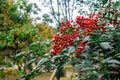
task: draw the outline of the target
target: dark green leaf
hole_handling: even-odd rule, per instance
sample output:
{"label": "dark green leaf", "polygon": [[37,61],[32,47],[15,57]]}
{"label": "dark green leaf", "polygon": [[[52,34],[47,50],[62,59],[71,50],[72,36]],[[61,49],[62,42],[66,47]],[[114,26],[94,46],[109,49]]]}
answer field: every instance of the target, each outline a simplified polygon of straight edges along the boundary
{"label": "dark green leaf", "polygon": [[91,67],[92,67],[92,63],[88,60],[84,60],[85,65]]}
{"label": "dark green leaf", "polygon": [[109,63],[120,64],[120,61],[113,59],[108,61],[105,63]]}
{"label": "dark green leaf", "polygon": [[17,54],[12,58],[16,59],[20,59],[19,58],[25,55],[25,52],[21,52]]}
{"label": "dark green leaf", "polygon": [[4,67],[0,67],[0,71],[3,71],[4,69]]}
{"label": "dark green leaf", "polygon": [[84,68],[86,66],[83,64],[77,64],[79,65],[75,65],[73,68],[73,69],[77,69]]}
{"label": "dark green leaf", "polygon": [[102,74],[105,75],[114,74],[118,73],[114,71],[109,71]]}
{"label": "dark green leaf", "polygon": [[88,71],[86,70],[90,71],[88,70],[92,71],[97,70],[95,68],[91,67],[86,67],[88,68],[84,68],[81,70],[79,71]]}
{"label": "dark green leaf", "polygon": [[59,58],[67,57],[67,55],[56,55],[58,56],[53,56],[52,60],[61,59]]}
{"label": "dark green leaf", "polygon": [[39,67],[46,62],[50,60],[46,58],[43,58],[38,62],[36,67]]}
{"label": "dark green leaf", "polygon": [[72,64],[70,65],[75,64],[80,62],[80,59],[76,59],[78,58],[75,59],[67,62],[62,66],[65,66],[70,64]]}
{"label": "dark green leaf", "polygon": [[32,59],[25,65],[28,66],[36,60],[36,58]]}
{"label": "dark green leaf", "polygon": [[113,58],[111,57],[108,58],[102,61],[102,63],[105,63],[111,59]]}
{"label": "dark green leaf", "polygon": [[120,7],[120,2],[116,2],[116,3],[112,6],[116,9]]}
{"label": "dark green leaf", "polygon": [[102,0],[103,4],[104,5],[109,1],[107,0]]}
{"label": "dark green leaf", "polygon": [[57,80],[60,80],[61,75],[62,76],[64,69],[63,71],[63,67],[58,67],[57,69],[56,76]]}

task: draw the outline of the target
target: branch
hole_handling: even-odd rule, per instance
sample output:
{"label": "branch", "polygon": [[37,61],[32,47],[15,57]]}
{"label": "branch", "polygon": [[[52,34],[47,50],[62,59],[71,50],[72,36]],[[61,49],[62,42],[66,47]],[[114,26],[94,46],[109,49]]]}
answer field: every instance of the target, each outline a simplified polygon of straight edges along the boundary
{"label": "branch", "polygon": [[55,78],[55,74],[56,76],[57,69],[55,69],[52,74],[50,78],[50,80],[54,80]]}
{"label": "branch", "polygon": [[53,8],[52,0],[50,0],[50,3],[53,16],[60,26],[61,26],[61,23],[60,22],[55,15],[55,12]]}

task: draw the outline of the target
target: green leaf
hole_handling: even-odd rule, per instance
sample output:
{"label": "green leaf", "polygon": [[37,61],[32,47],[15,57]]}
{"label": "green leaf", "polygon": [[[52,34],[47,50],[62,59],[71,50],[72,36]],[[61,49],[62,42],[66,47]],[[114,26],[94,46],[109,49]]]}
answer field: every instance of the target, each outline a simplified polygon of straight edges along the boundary
{"label": "green leaf", "polygon": [[21,52],[17,54],[12,58],[14,59],[18,59],[26,54],[24,53],[26,52]]}
{"label": "green leaf", "polygon": [[104,5],[109,1],[107,0],[102,0],[103,4]]}
{"label": "green leaf", "polygon": [[83,64],[77,64],[79,65],[75,65],[73,68],[73,69],[77,69],[84,68],[86,66]]}
{"label": "green leaf", "polygon": [[120,56],[120,53],[117,53],[115,56],[115,57]]}
{"label": "green leaf", "polygon": [[61,75],[62,76],[64,69],[63,65],[65,64],[64,60],[63,60],[59,62],[57,66],[57,70],[56,75],[57,80],[60,80]]}
{"label": "green leaf", "polygon": [[0,71],[3,71],[4,69],[4,67],[0,67]]}
{"label": "green leaf", "polygon": [[71,64],[75,64],[80,62],[80,59],[76,58],[75,59],[67,62],[62,66],[65,66]]}
{"label": "green leaf", "polygon": [[102,74],[104,75],[115,74],[117,74],[117,72],[113,71],[109,71]]}
{"label": "green leaf", "polygon": [[38,62],[36,67],[39,67],[43,64],[49,61],[49,59],[45,58],[43,58]]}
{"label": "green leaf", "polygon": [[53,56],[52,60],[55,61],[53,60],[59,59],[65,57],[67,57],[67,55],[56,55],[58,56]]}
{"label": "green leaf", "polygon": [[28,66],[35,61],[36,61],[36,58],[32,59],[24,66]]}
{"label": "green leaf", "polygon": [[35,69],[22,77],[21,78],[20,80],[27,80],[25,79],[30,80],[30,78],[33,78],[38,75],[41,74],[42,70],[42,69],[37,68]]}
{"label": "green leaf", "polygon": [[81,70],[79,71],[85,71],[89,70],[92,71],[97,70],[95,68],[91,67],[86,67],[88,68],[84,68]]}
{"label": "green leaf", "polygon": [[116,64],[109,64],[108,67],[115,67],[119,65]]}
{"label": "green leaf", "polygon": [[91,67],[92,67],[92,63],[88,60],[84,60],[85,65]]}
{"label": "green leaf", "polygon": [[68,34],[73,30],[70,28],[68,28],[66,31],[67,35]]}
{"label": "green leaf", "polygon": [[105,63],[110,63],[119,64],[120,66],[120,61],[113,59],[108,61]]}
{"label": "green leaf", "polygon": [[62,76],[64,69],[63,71],[63,67],[58,67],[57,69],[56,76],[57,80],[60,80],[61,74]]}
{"label": "green leaf", "polygon": [[108,58],[102,61],[102,63],[105,63],[111,59],[113,58],[111,57]]}
{"label": "green leaf", "polygon": [[0,44],[0,50],[1,50],[6,46],[4,44]]}
{"label": "green leaf", "polygon": [[113,6],[115,9],[120,7],[120,2],[117,1]]}
{"label": "green leaf", "polygon": [[17,70],[19,71],[16,73],[21,74],[23,73],[23,70]]}
{"label": "green leaf", "polygon": [[102,76],[100,75],[99,75],[97,71],[91,71],[93,72],[86,73],[85,76],[89,76],[89,79],[92,80],[98,80],[98,76]]}
{"label": "green leaf", "polygon": [[119,56],[114,57],[120,59],[120,56]]}
{"label": "green leaf", "polygon": [[111,49],[112,48],[110,44],[110,42],[101,42],[100,45],[103,49]]}
{"label": "green leaf", "polygon": [[0,33],[0,40],[3,40],[5,38],[5,34]]}

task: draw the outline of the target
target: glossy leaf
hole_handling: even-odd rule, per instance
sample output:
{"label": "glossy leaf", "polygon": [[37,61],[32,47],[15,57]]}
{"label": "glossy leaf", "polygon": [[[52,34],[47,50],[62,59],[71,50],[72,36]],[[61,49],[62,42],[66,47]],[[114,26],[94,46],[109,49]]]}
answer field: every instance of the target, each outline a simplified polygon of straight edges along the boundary
{"label": "glossy leaf", "polygon": [[39,60],[39,62],[38,62],[36,67],[39,67],[43,64],[49,61],[49,59],[45,58],[41,58],[43,59]]}

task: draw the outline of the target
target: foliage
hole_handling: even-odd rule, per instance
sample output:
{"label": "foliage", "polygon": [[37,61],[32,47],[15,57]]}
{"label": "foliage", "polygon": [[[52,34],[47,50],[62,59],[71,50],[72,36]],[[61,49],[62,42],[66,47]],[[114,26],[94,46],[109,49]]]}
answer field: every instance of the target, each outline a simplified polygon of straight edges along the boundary
{"label": "foliage", "polygon": [[[114,2],[116,3],[110,2],[109,4],[108,0],[99,2],[102,3],[102,7],[101,4],[96,12],[98,13],[91,13],[89,17],[79,16],[77,17],[75,21],[72,21],[62,22],[62,26],[60,29],[58,34],[54,37],[53,44],[53,48],[51,51],[51,56],[49,55],[40,60],[36,65],[40,67],[37,67],[31,72],[23,77],[23,78],[27,77],[28,78],[32,78],[42,73],[46,69],[45,67],[49,65],[54,65],[50,67],[52,69],[57,68],[56,76],[57,80],[60,80],[60,78],[64,69],[63,67],[70,64],[73,66],[73,69],[77,69],[78,73],[77,77],[79,78],[77,79],[86,80],[86,79],[93,80],[104,80],[115,79],[115,80],[119,79],[119,73],[120,75],[119,68],[120,63],[119,58],[119,48],[119,24],[120,24],[119,19],[119,13],[118,9],[119,9],[118,3],[120,2]],[[117,9],[113,8],[117,5]],[[103,8],[101,9],[99,11],[99,8]],[[38,72],[35,71],[37,70]]]}
{"label": "foliage", "polygon": [[[29,14],[37,14],[39,10],[36,6],[35,4],[28,3],[27,0],[21,0],[23,1],[15,0],[17,1],[9,0],[0,0],[0,48],[1,52],[0,57],[1,62],[0,63],[6,67],[15,64],[17,64],[19,69],[18,72],[20,73],[24,73],[24,76],[20,78],[22,79],[20,80],[28,80],[37,76],[42,73],[49,71],[51,71],[57,68],[56,76],[57,80],[60,80],[63,71],[65,66],[70,64],[73,68],[71,69],[76,69],[78,72],[77,78],[81,80],[116,80],[120,79],[119,74],[120,76],[120,24],[120,14],[119,10],[120,6],[120,2],[119,1],[105,0],[92,0],[94,1],[88,0],[89,1],[81,0],[57,0],[57,4],[58,4],[57,8],[57,12],[54,10],[52,0],[48,0],[50,8],[51,8],[52,12],[52,14],[61,27],[56,35],[55,37],[55,32],[55,30],[45,24],[37,24],[33,25],[32,23],[32,19]],[[78,9],[78,13],[86,13],[81,10],[84,7],[80,7],[83,5],[90,5],[90,9],[93,13],[86,17],[87,16],[79,16],[74,20],[72,20],[73,12],[73,11]],[[48,14],[43,15],[43,20],[45,23],[52,22]],[[49,54],[49,52],[51,48],[51,45],[52,47],[51,54]],[[3,74],[3,69],[1,68],[0,72]],[[54,35],[54,40],[48,40],[53,38]],[[59,23],[65,20],[66,22]],[[53,45],[52,46],[51,41],[53,41]],[[4,77],[4,75],[0,76]],[[88,15],[89,13],[85,14]],[[1,59],[6,58],[3,60]]]}
{"label": "foliage", "polygon": [[37,24],[36,27],[38,28],[41,35],[39,36],[43,37],[46,41],[48,39],[52,39],[53,37],[54,36],[55,36],[56,31],[54,31],[56,30],[51,27],[44,24]]}
{"label": "foliage", "polygon": [[[62,67],[69,64],[73,65],[73,69],[77,69],[78,71],[78,78],[81,80],[112,80],[117,80],[119,79],[120,71],[120,58],[118,57],[119,55],[120,48],[119,44],[120,40],[118,36],[120,36],[120,25],[119,27],[120,21],[120,13],[118,9],[120,8],[119,2],[113,2],[107,3],[107,0],[105,0],[102,4],[107,6],[101,10],[98,14],[92,13],[89,17],[79,16],[77,17],[75,21],[71,21],[63,22],[61,25],[63,26],[60,28],[60,32],[54,37],[53,44],[53,50],[51,51],[51,55],[58,57],[58,65],[56,65],[57,67],[57,71],[59,72],[59,76],[56,76],[58,80],[60,79],[60,75],[61,69]],[[58,75],[57,72],[56,75]]]}
{"label": "foliage", "polygon": [[53,23],[53,21],[48,14],[44,14],[42,17],[44,18],[42,20],[44,24],[48,24],[49,22],[52,23]]}
{"label": "foliage", "polygon": [[[1,59],[0,65],[6,67],[12,66],[13,65],[17,65],[19,69],[18,72],[19,73],[23,73],[27,74],[28,72],[26,71],[32,71],[34,68],[35,67],[38,60],[41,59],[41,55],[42,56],[48,52],[49,52],[51,45],[50,40],[48,39],[52,39],[56,32],[55,33],[55,29],[47,25],[43,24],[32,24],[32,18],[29,16],[32,14],[36,15],[39,11],[39,8],[35,5],[37,4],[30,3],[29,4],[27,0],[14,0],[16,1],[10,0],[0,0],[0,54],[0,61]],[[34,64],[35,66],[33,66]]]}
{"label": "foliage", "polygon": [[[32,4],[27,4],[27,1],[26,0],[22,1],[10,2],[10,3],[6,0],[1,0],[0,4],[1,10],[0,8],[1,12],[0,16],[1,21],[0,26],[1,26],[0,29],[0,34],[1,38],[0,42],[1,50],[5,49],[5,47],[19,48],[23,47],[20,45],[22,42],[23,46],[24,44],[23,42],[30,36],[34,36],[37,30],[34,27],[31,23],[30,15],[28,14],[30,14],[32,10]],[[31,10],[27,10],[28,8],[31,9]],[[26,9],[22,8],[25,7],[26,7]]]}

